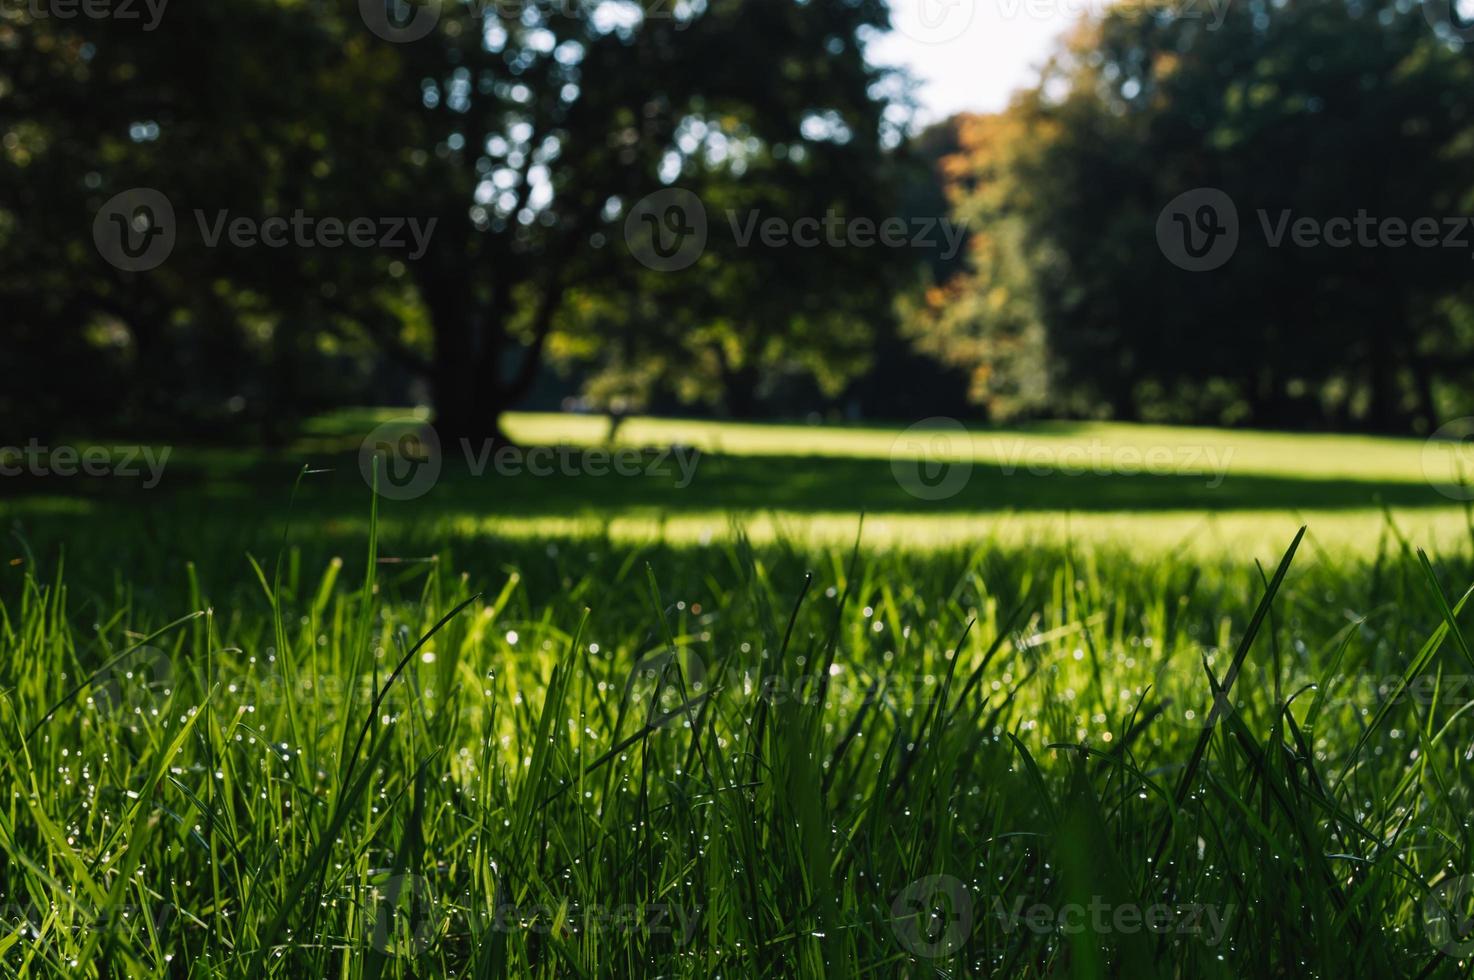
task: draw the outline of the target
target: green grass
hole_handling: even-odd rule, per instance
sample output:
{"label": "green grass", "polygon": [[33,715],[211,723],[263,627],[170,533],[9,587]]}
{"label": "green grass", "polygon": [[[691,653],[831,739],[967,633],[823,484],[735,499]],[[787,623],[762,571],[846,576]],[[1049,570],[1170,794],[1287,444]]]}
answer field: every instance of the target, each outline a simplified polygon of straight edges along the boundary
{"label": "green grass", "polygon": [[[0,954],[5,975],[373,977],[656,976],[1467,976],[1471,841],[1474,657],[1457,625],[1474,571],[1462,509],[1425,482],[1419,442],[1090,427],[1031,429],[1032,440],[1183,445],[1186,438],[1227,440],[1239,449],[1215,499],[1154,486],[1181,476],[1004,474],[977,448],[966,488],[940,502],[907,495],[890,469],[895,432],[631,421],[619,434],[636,445],[679,441],[711,451],[684,491],[653,477],[474,477],[451,468],[422,498],[372,503],[350,452],[373,419],[326,419],[292,452],[271,456],[182,447],[159,490],[141,493],[121,480],[25,481],[2,511],[14,528],[0,571]],[[512,433],[527,442],[599,441],[599,419],[514,418]],[[1315,518],[1292,558],[1297,513]],[[294,481],[302,459],[333,468]]]}
{"label": "green grass", "polygon": [[[422,498],[386,503],[381,516],[388,539],[472,546],[489,536],[542,539],[597,536],[628,544],[653,540],[698,544],[732,538],[734,516],[754,541],[843,547],[852,539],[857,514],[867,514],[867,547],[916,549],[987,540],[1014,547],[1040,543],[1109,543],[1138,551],[1273,557],[1301,524],[1310,525],[1310,546],[1370,556],[1392,525],[1413,541],[1451,542],[1469,539],[1460,464],[1473,462],[1451,445],[1408,439],[1270,433],[1098,423],[1046,423],[1024,428],[903,435],[898,429],[740,424],[632,418],[618,430],[618,445],[697,452],[689,481],[671,456],[653,476],[473,475],[460,445],[446,445],[441,479]],[[278,521],[297,470],[305,462],[327,471],[309,481],[298,503],[334,553],[367,533],[358,450],[367,432],[403,411],[361,410],[321,418],[289,449],[273,453],[175,445],[157,489],[138,494],[139,479],[8,480],[21,497],[0,505],[0,515],[24,520],[39,536],[85,519],[93,530],[144,521],[153,540],[189,559],[198,540],[219,541],[232,552],[270,553],[256,529]],[[599,416],[517,414],[506,425],[514,437],[530,445],[601,447],[609,425]],[[965,462],[956,493],[934,500],[907,492],[931,462]],[[241,529],[225,542],[220,525],[228,515]]]}

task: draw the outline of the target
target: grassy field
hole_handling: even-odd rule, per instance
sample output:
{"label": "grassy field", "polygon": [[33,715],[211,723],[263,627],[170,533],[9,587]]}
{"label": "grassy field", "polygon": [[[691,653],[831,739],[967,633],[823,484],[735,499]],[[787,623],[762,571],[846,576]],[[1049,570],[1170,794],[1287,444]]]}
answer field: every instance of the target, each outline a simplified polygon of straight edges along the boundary
{"label": "grassy field", "polygon": [[[858,513],[866,514],[866,548],[925,548],[988,540],[1009,548],[1047,542],[1116,544],[1131,550],[1273,559],[1302,523],[1309,526],[1308,547],[1369,556],[1399,534],[1434,549],[1470,541],[1461,465],[1474,463],[1467,452],[1422,440],[1078,423],[972,431],[744,424],[633,418],[617,429],[616,446],[650,448],[648,461],[632,476],[594,475],[563,464],[572,452],[604,446],[609,422],[597,416],[519,414],[510,416],[506,428],[520,443],[556,448],[547,476],[531,476],[528,459],[499,473],[483,446],[444,445],[439,478],[416,498],[387,500],[380,514],[387,539],[442,546],[496,539],[607,538],[620,543],[702,544],[732,538],[734,517],[755,542],[841,547],[853,541]],[[319,470],[303,483],[296,505],[318,525],[311,540],[348,548],[366,533],[365,481],[358,453],[368,433],[405,427],[405,412],[364,410],[318,419],[292,447],[273,453],[173,446],[154,489],[140,493],[149,471],[141,458],[138,478],[37,479],[26,474],[6,481],[18,496],[0,512],[45,529],[86,519],[93,533],[144,521],[160,544],[186,543],[173,560],[198,558],[189,544],[234,533],[233,552],[269,553],[298,470],[306,463]],[[945,495],[925,492],[933,482]]]}
{"label": "grassy field", "polygon": [[[487,468],[454,444],[403,468],[382,460],[376,498],[362,474],[364,436],[396,414],[356,412],[321,420],[281,453],[174,446],[154,488],[144,476],[1,477],[0,635],[0,968],[6,975],[371,977],[664,976],[1467,976],[1473,960],[1474,655],[1458,624],[1474,573],[1455,457],[1420,441],[1075,424],[967,433],[628,420],[607,448],[605,419],[516,415],[507,427],[527,449]],[[394,422],[369,442],[402,447]]]}

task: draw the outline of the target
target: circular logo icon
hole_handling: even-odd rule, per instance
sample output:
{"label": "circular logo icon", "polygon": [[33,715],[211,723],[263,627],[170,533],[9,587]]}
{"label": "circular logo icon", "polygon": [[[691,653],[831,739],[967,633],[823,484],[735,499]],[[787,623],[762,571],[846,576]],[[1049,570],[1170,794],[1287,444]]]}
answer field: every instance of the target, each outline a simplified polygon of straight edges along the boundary
{"label": "circular logo icon", "polygon": [[974,460],[973,441],[966,428],[957,420],[945,417],[931,417],[906,428],[894,441],[890,451],[892,473],[899,484],[909,494],[922,500],[935,501],[951,498],[961,491],[969,481]]}
{"label": "circular logo icon", "polygon": [[1424,477],[1440,494],[1451,499],[1465,501],[1474,500],[1474,417],[1463,417],[1444,424],[1430,436],[1423,446],[1421,463]]}
{"label": "circular logo icon", "polygon": [[359,0],[360,15],[365,24],[376,36],[393,43],[409,43],[423,39],[433,31],[440,19],[441,9],[440,0]]}
{"label": "circular logo icon", "polygon": [[402,418],[383,423],[370,432],[360,445],[359,466],[366,483],[386,499],[405,500],[417,498],[428,492],[438,481],[442,466],[441,446],[434,428],[420,419]]}
{"label": "circular logo icon", "polygon": [[960,949],[971,934],[973,921],[972,898],[962,881],[950,875],[931,875],[913,881],[900,893],[892,904],[892,928],[902,946],[914,955],[930,959],[946,957]]}
{"label": "circular logo icon", "polygon": [[161,649],[145,645],[132,650],[119,657],[93,678],[91,699],[98,711],[108,716],[147,713],[165,702],[171,693],[173,676],[171,661]]}
{"label": "circular logo icon", "polygon": [[1156,238],[1162,254],[1173,264],[1187,271],[1196,272],[1209,271],[1223,266],[1235,253],[1239,239],[1239,227],[1237,211],[1232,199],[1224,192],[1215,188],[1198,188],[1180,194],[1165,206],[1156,221]]}
{"label": "circular logo icon", "polygon": [[649,268],[662,272],[680,271],[694,264],[704,252],[708,235],[706,210],[699,197],[692,192],[681,188],[668,188],[648,195],[637,202],[626,217],[624,235],[627,246],[636,259]]}
{"label": "circular logo icon", "polygon": [[1438,36],[1444,39],[1456,39],[1466,42],[1474,41],[1474,8],[1465,7],[1462,11],[1460,0],[1423,0],[1422,7],[1425,18]]}
{"label": "circular logo icon", "polygon": [[902,34],[926,44],[942,44],[958,39],[972,24],[976,10],[976,0],[892,0],[893,26]]}
{"label": "circular logo icon", "polygon": [[369,894],[372,904],[368,918],[370,930],[369,941],[372,949],[390,956],[414,958],[426,952],[433,943],[436,929],[434,897],[428,880],[421,876],[408,874],[395,874],[370,889]]}
{"label": "circular logo icon", "polygon": [[1440,952],[1451,957],[1462,958],[1474,953],[1474,875],[1466,875],[1445,879],[1430,889],[1423,906],[1423,918],[1425,933],[1431,945]]}
{"label": "circular logo icon", "polygon": [[[1256,685],[1260,679],[1249,662],[1244,664],[1231,692],[1226,695],[1220,691],[1215,695],[1204,667],[1201,651],[1190,648],[1173,652],[1157,665],[1152,677],[1153,697],[1164,706],[1162,717],[1168,722],[1185,728],[1200,730],[1206,727],[1214,716],[1214,707],[1218,708],[1217,717],[1220,721],[1233,707],[1233,697]],[[1218,684],[1225,684],[1228,667],[1225,657],[1219,656],[1209,662]]]}
{"label": "circular logo icon", "polygon": [[705,662],[689,646],[678,651],[670,649],[657,650],[640,658],[631,670],[626,686],[624,696],[630,714],[645,717],[644,724],[654,727],[664,727],[686,718],[691,708],[682,708],[686,703],[708,692]]}
{"label": "circular logo icon", "polygon": [[142,272],[156,268],[168,258],[176,243],[177,231],[174,211],[171,202],[162,192],[152,188],[135,188],[119,193],[104,203],[95,217],[93,230],[95,246],[106,262],[123,271]]}

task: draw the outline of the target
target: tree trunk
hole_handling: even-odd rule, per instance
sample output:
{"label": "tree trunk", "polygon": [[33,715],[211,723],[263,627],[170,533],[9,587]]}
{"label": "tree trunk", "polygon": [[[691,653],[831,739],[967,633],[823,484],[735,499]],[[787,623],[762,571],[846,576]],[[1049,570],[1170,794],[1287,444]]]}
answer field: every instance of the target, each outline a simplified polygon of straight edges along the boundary
{"label": "tree trunk", "polygon": [[1378,323],[1374,326],[1369,363],[1369,387],[1370,395],[1367,413],[1367,425],[1372,431],[1386,433],[1398,430],[1398,416],[1396,372],[1396,364],[1390,339],[1385,323]]}
{"label": "tree trunk", "polygon": [[434,427],[443,447],[462,439],[467,439],[478,445],[489,439],[495,447],[511,442],[500,427],[501,415],[507,409],[495,367],[484,364],[477,366],[468,361],[460,364],[442,364],[438,358],[432,382],[435,414]]}
{"label": "tree trunk", "polygon": [[501,414],[510,407],[500,358],[502,347],[498,323],[488,324],[486,312],[476,310],[468,296],[441,294],[430,305],[435,344],[430,381],[435,412],[434,427],[443,447],[452,446],[462,439],[470,440],[478,449],[487,439],[497,446],[510,442],[500,426]]}
{"label": "tree trunk", "polygon": [[755,365],[748,363],[734,370],[723,370],[724,401],[727,412],[731,417],[738,419],[754,419],[759,415],[756,388],[759,382],[759,373]]}
{"label": "tree trunk", "polygon": [[541,295],[532,309],[532,339],[515,362],[510,357],[514,342],[507,332],[517,283],[531,280],[519,278],[515,269],[505,275],[495,275],[495,265],[472,269],[464,260],[470,243],[444,246],[445,250],[417,268],[420,292],[428,308],[436,344],[430,369],[435,407],[435,427],[443,445],[464,438],[481,447],[489,441],[494,446],[512,444],[500,425],[502,415],[525,397],[535,381],[554,316],[562,302],[563,284],[554,271],[541,284]]}
{"label": "tree trunk", "polygon": [[1436,399],[1432,385],[1432,370],[1427,359],[1414,352],[1409,355],[1409,363],[1418,402],[1418,410],[1427,432],[1431,433],[1439,427],[1439,420]]}

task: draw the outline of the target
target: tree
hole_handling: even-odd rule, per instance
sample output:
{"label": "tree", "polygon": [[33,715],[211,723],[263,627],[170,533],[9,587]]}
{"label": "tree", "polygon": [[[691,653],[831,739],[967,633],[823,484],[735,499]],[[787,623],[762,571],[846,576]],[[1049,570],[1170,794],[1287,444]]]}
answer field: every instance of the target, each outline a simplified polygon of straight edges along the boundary
{"label": "tree", "polygon": [[971,272],[945,267],[918,291],[900,297],[903,332],[920,351],[953,368],[966,372],[969,399],[983,407],[991,419],[1006,421],[1040,411],[1050,402],[1043,326],[1038,317],[1030,269],[1026,260],[1029,230],[1021,219],[1008,213],[1006,194],[1013,185],[1005,179],[1031,145],[1016,116],[1005,114],[958,117],[949,123],[955,134],[955,151],[942,157],[939,183],[945,184],[954,217],[972,230],[967,255]]}
{"label": "tree", "polygon": [[[0,239],[0,247],[25,262],[0,288],[29,302],[28,330],[45,340],[59,323],[76,335],[101,317],[122,327],[139,363],[153,364],[177,389],[203,365],[183,352],[203,350],[212,373],[272,378],[260,389],[293,398],[316,350],[377,350],[430,380],[441,437],[501,437],[497,419],[531,389],[560,330],[578,330],[568,297],[652,281],[624,243],[623,223],[641,198],[686,180],[734,183],[738,158],[766,159],[766,179],[785,193],[830,179],[829,200],[859,200],[881,155],[883,103],[871,93],[882,74],[865,62],[862,38],[887,24],[884,0],[773,0],[640,6],[627,2],[429,2],[398,14],[365,0],[310,3],[225,1],[169,10],[153,32],[107,20],[27,21],[5,37],[14,53],[0,97],[7,132],[19,132],[33,163],[10,162],[11,185],[0,216],[57,230],[51,255],[32,237]],[[192,225],[195,209],[265,218],[303,211],[318,217],[416,218],[434,231],[423,244],[234,250],[212,247]],[[162,188],[180,210],[179,241],[165,266],[139,273],[109,268],[89,245],[92,217],[113,195],[136,186]],[[746,321],[790,348],[823,349],[834,323],[809,329],[774,296],[771,309]],[[690,309],[704,284],[693,276],[660,284]],[[626,326],[668,335],[663,310]],[[757,292],[761,277],[722,266],[734,285]],[[47,295],[46,270],[75,285]],[[789,300],[805,296],[803,282],[784,285]],[[821,200],[805,190],[792,195],[806,207]]]}
{"label": "tree", "polygon": [[[1396,4],[1308,0],[1286,5],[1231,5],[1219,26],[1205,19],[1116,7],[1080,25],[1033,89],[1020,95],[1000,117],[970,124],[956,166],[958,207],[992,230],[978,245],[969,277],[950,285],[951,308],[933,303],[931,344],[984,370],[989,390],[1018,338],[1037,337],[1046,367],[1047,403],[1058,412],[1267,425],[1347,425],[1386,430],[1437,424],[1437,390],[1467,377],[1474,340],[1468,333],[1467,249],[1297,246],[1270,233],[1283,218],[1424,217],[1468,214],[1474,107],[1470,64],[1453,37],[1431,31],[1422,11]],[[1205,272],[1174,266],[1158,244],[1157,218],[1178,195],[1201,188],[1217,189],[1236,205],[1240,241],[1224,264]],[[1032,355],[1022,371],[1006,371],[1015,387],[1038,373]]]}
{"label": "tree", "polygon": [[[0,353],[8,384],[0,387],[0,410],[26,431],[44,433],[62,425],[131,426],[168,420],[214,432],[242,406],[269,425],[342,398],[344,357],[324,350],[324,330],[333,327],[334,292],[357,295],[346,264],[319,250],[211,248],[196,232],[195,210],[259,217],[285,206],[315,207],[322,140],[319,120],[351,112],[356,85],[323,18],[305,16],[294,5],[224,0],[169,8],[157,24],[114,16],[59,16],[45,5],[9,6],[0,19],[0,301],[7,311],[8,339]],[[177,242],[153,269],[129,271],[104,260],[93,234],[110,204],[139,188],[155,189],[172,205]]]}
{"label": "tree", "polygon": [[[820,153],[785,144],[778,153],[754,140],[755,152],[697,161],[682,182],[694,191],[690,206],[701,209],[707,228],[705,247],[682,269],[620,268],[617,278],[588,280],[578,288],[580,316],[564,323],[566,360],[592,367],[591,391],[644,404],[657,390],[738,418],[753,418],[780,399],[784,385],[803,387],[807,403],[838,396],[847,382],[871,367],[873,341],[893,288],[913,260],[878,247],[834,246],[814,226],[829,217],[833,229],[861,217],[871,220],[897,211],[890,179],[876,146],[852,147],[847,133]],[[776,220],[779,235],[765,239],[763,228]],[[748,133],[738,129],[736,142],[749,143]],[[599,302],[597,296],[621,298]]]}
{"label": "tree", "polygon": [[[638,10],[629,4],[519,5],[514,9],[447,4],[425,37],[363,52],[385,75],[374,85],[384,103],[363,119],[327,123],[341,186],[364,192],[382,209],[432,217],[437,224],[427,252],[405,263],[432,332],[431,354],[421,363],[434,389],[437,426],[443,437],[501,435],[496,420],[532,388],[554,333],[580,322],[566,313],[569,296],[650,278],[624,245],[624,223],[638,200],[700,174],[717,159],[787,150],[785,180],[802,181],[806,167],[822,172],[860,171],[879,150],[881,106],[869,95],[878,73],[864,62],[861,32],[885,24],[885,7],[876,0],[753,2]],[[808,135],[815,117],[839,118],[854,137],[844,144]],[[659,314],[636,324],[662,332]]]}

